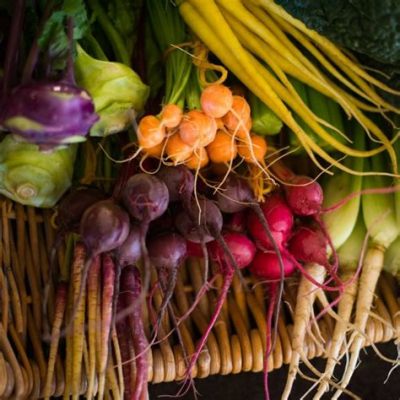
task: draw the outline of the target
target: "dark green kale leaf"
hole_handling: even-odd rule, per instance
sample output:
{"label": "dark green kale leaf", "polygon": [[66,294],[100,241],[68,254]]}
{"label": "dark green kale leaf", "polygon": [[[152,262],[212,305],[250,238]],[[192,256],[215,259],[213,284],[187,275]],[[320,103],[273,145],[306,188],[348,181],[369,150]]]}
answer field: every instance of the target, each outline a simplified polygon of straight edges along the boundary
{"label": "dark green kale leaf", "polygon": [[305,23],[310,28],[329,38],[336,43],[359,53],[364,54],[377,61],[387,64],[400,64],[400,0],[274,0],[285,8],[288,12]]}

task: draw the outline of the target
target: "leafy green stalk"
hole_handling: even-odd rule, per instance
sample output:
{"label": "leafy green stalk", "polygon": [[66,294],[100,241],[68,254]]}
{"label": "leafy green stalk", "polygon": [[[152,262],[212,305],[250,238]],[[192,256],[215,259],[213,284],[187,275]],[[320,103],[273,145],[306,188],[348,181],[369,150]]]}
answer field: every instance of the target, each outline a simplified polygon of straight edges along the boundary
{"label": "leafy green stalk", "polygon": [[281,131],[283,124],[281,120],[257,97],[251,92],[249,96],[249,101],[251,109],[252,117],[252,131],[257,134],[262,135],[276,135]]}
{"label": "leafy green stalk", "polygon": [[[333,211],[328,213],[324,214],[323,218],[335,248],[340,248],[347,240],[354,228],[359,214],[361,200],[361,196],[356,196]],[[351,175],[340,170],[337,170],[334,175],[328,177],[323,181],[324,199],[324,207],[327,208],[337,204],[348,196],[354,193],[360,192],[362,188],[362,177]],[[357,124],[353,124],[353,131],[355,139],[355,147],[361,150],[364,146],[364,134],[361,126]],[[363,171],[364,161],[362,158],[349,158],[344,161],[345,165],[354,170],[361,172]]]}
{"label": "leafy green stalk", "polygon": [[385,253],[384,270],[390,273],[395,276],[399,281],[400,279],[400,235],[389,247]]}
{"label": "leafy green stalk", "polygon": [[116,57],[116,60],[128,66],[130,65],[130,55],[128,50],[124,43],[124,40],[121,36],[117,29],[115,28],[110,19],[98,0],[87,0],[99,23],[106,34],[111,44]]}
{"label": "leafy green stalk", "polygon": [[[395,207],[395,200],[393,192],[384,194],[370,194],[362,196],[362,205],[364,220],[367,227],[370,231],[372,242],[387,249],[398,236],[400,227],[396,220]],[[363,189],[383,188],[387,188],[391,186],[391,181],[388,177],[377,175],[363,177]],[[369,164],[372,171],[381,172],[386,170],[385,159],[382,153],[364,161]]]}
{"label": "leafy green stalk", "polygon": [[180,16],[178,9],[172,5],[170,1],[151,0],[147,0],[146,3],[148,15],[153,34],[159,49],[165,60],[166,77],[165,86],[165,95],[164,102],[180,105],[182,108],[184,104],[184,93],[191,74],[192,64],[191,56],[187,53],[185,49],[175,48],[172,46],[180,46],[188,41],[188,37],[184,23]]}
{"label": "leafy green stalk", "polygon": [[137,40],[137,34],[138,30],[137,28],[139,17],[143,2],[143,0],[113,0],[107,2],[107,13],[114,27],[119,33],[122,38],[131,60],[132,56]]}
{"label": "leafy green stalk", "polygon": [[349,236],[344,243],[340,247],[337,252],[338,255],[340,268],[342,272],[353,272],[357,269],[360,259],[360,255],[363,244],[366,234],[366,230],[364,222],[361,214],[359,214],[355,225],[353,230]]}
{"label": "leafy green stalk", "polygon": [[199,80],[199,74],[197,68],[193,68],[191,72],[190,77],[185,92],[185,99],[187,108],[191,110],[194,109],[201,109],[200,99],[201,93],[201,88]]}

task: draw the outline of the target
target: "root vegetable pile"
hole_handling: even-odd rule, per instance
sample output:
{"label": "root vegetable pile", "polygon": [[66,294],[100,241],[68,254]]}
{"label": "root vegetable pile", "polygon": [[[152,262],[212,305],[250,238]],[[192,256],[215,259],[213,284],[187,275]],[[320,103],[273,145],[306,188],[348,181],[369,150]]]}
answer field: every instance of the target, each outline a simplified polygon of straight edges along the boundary
{"label": "root vegetable pile", "polygon": [[[391,2],[384,25],[394,49],[383,43],[379,53],[368,32],[335,42],[345,29],[333,29],[351,14],[355,32],[378,24],[369,4],[358,11],[358,1],[337,1],[340,14],[331,19],[331,7],[318,8],[318,2],[282,0],[188,0],[104,1],[92,0],[33,2],[0,2],[0,64],[0,195],[0,334],[0,399],[70,398],[147,400],[149,380],[181,380],[178,397],[195,387],[194,377],[264,369],[264,399],[270,400],[269,370],[284,362],[290,365],[281,399],[290,399],[298,375],[313,381],[314,398],[356,396],[347,389],[364,346],[392,337],[400,343],[400,307],[398,303],[400,226],[400,130],[398,77],[400,26],[392,17],[400,14],[400,6]],[[308,360],[318,354],[326,358],[323,372],[315,368]],[[337,364],[347,364],[342,376],[337,376]],[[400,361],[390,359],[394,373]],[[310,370],[306,377],[301,363]]]}

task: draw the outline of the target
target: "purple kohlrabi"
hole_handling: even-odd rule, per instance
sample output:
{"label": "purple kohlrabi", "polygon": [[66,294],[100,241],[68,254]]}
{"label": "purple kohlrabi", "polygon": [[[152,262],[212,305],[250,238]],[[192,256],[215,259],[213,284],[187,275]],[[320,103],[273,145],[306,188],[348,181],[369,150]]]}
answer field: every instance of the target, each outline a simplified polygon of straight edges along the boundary
{"label": "purple kohlrabi", "polygon": [[2,127],[20,136],[27,141],[38,145],[42,149],[51,149],[60,145],[82,141],[89,131],[92,125],[98,120],[98,116],[95,112],[94,104],[88,92],[70,83],[60,81],[45,83],[33,82],[16,87],[11,93],[3,110],[0,123]]}

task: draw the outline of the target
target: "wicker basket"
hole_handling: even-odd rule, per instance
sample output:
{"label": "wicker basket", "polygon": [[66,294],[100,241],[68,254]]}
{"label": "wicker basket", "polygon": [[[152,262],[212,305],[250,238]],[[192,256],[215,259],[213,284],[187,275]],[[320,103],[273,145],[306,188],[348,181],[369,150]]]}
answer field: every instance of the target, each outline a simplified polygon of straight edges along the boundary
{"label": "wicker basket", "polygon": [[[53,243],[55,234],[51,224],[52,210],[41,210],[17,205],[5,200],[1,204],[1,244],[0,295],[1,314],[0,329],[0,399],[36,399],[42,396],[46,374],[48,351],[48,343],[41,339],[43,287],[49,273],[48,250]],[[194,371],[196,377],[203,378],[215,374],[227,375],[248,371],[262,371],[266,336],[264,286],[254,280],[253,291],[245,293],[239,280],[235,278],[223,311],[211,334]],[[384,273],[380,280],[374,308],[367,325],[368,344],[389,341],[395,337],[394,320],[398,324],[397,314],[400,309],[395,294],[398,289],[394,279]],[[185,369],[183,351],[173,334],[158,344],[154,345],[149,353],[149,363],[148,380],[154,383],[172,381],[182,379]],[[276,369],[289,362],[291,357],[291,347],[292,311],[295,305],[297,280],[293,279],[286,283],[275,348],[268,361],[269,370]],[[173,306],[178,316],[186,312],[192,303],[194,297],[203,284],[201,264],[195,260],[191,260],[181,269],[173,301]],[[212,312],[217,290],[209,290],[189,317],[179,328],[186,350],[192,351]],[[309,327],[305,348],[308,359],[323,356],[334,328],[334,319],[326,313],[318,322]],[[65,374],[62,345],[60,341],[60,352],[57,358],[51,396],[62,396],[65,388]],[[110,359],[110,367],[107,374],[107,386],[112,393],[112,383],[118,380],[118,373],[113,367],[115,360]],[[153,306],[156,311],[160,305],[162,296],[156,291],[153,298]],[[164,334],[171,331],[169,319],[165,317],[161,328]],[[87,390],[87,379],[83,368],[81,394]],[[149,335],[148,308],[145,309],[145,326]],[[317,301],[315,311],[323,308]],[[217,279],[215,289],[222,283]]]}

